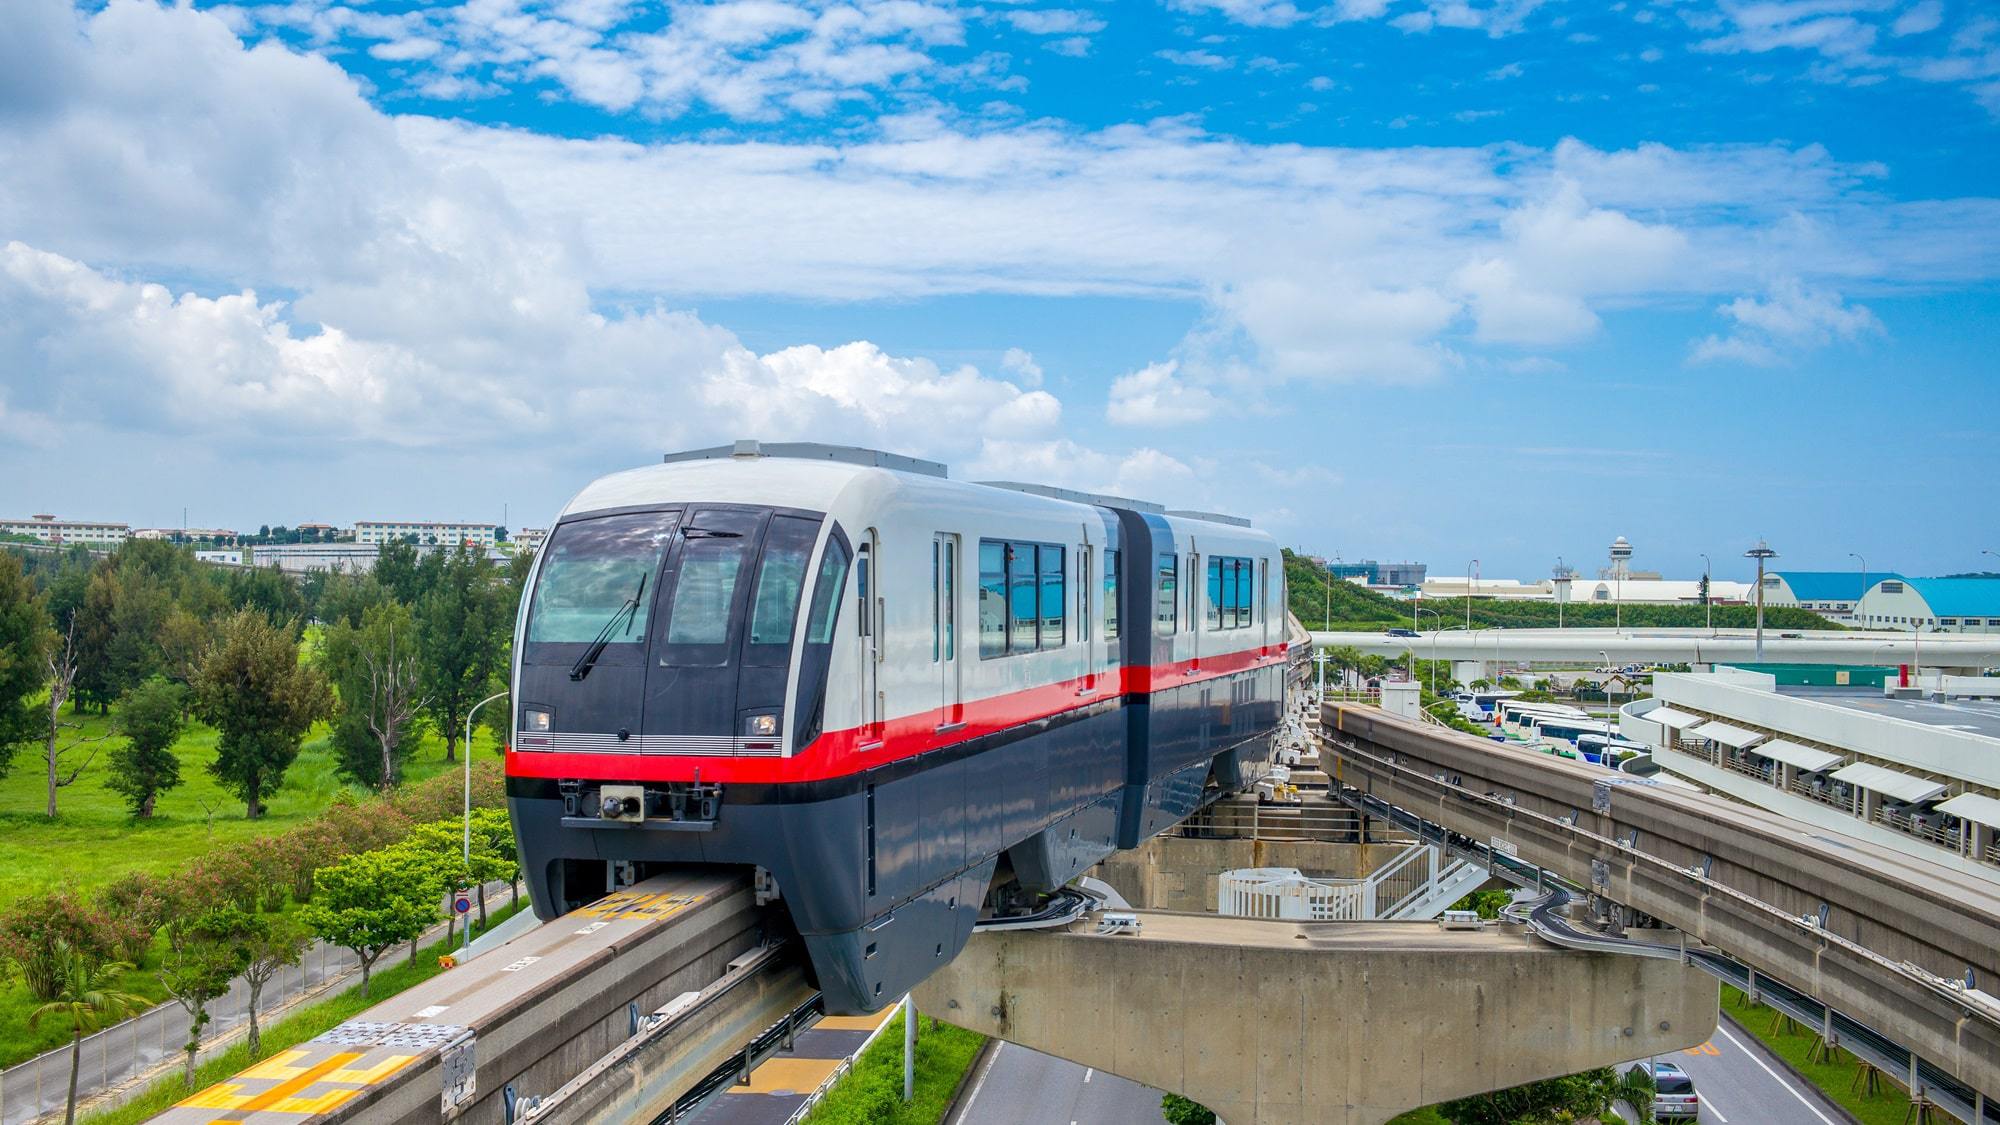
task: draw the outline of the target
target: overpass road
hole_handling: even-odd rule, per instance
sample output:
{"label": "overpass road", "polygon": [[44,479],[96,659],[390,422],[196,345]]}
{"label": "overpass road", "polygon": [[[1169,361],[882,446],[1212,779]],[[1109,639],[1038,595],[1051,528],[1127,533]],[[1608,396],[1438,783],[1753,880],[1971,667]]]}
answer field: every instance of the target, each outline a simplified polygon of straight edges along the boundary
{"label": "overpass road", "polygon": [[[1665,629],[1482,629],[1444,628],[1408,637],[1379,632],[1311,632],[1312,643],[1320,647],[1351,647],[1370,654],[1392,656],[1414,651],[1418,657],[1465,662],[1506,662],[1601,661],[1601,653],[1615,663],[1634,662],[1677,663],[1743,662],[1757,659],[1756,641],[1752,631]],[[2000,665],[2000,635],[1925,634],[1920,639],[1907,632],[1809,631],[1791,634],[1766,629],[1763,659],[1780,663],[1921,664],[1925,667],[1980,668]]]}
{"label": "overpass road", "polygon": [[1378,709],[1334,704],[1323,713],[1322,751],[1334,781],[1535,865],[1661,922],[1829,1006],[1915,1053],[1937,1073],[1992,1098],[2000,1092],[2000,1003],[1990,994],[2000,976],[2000,885],[1711,795],[1662,785],[1388,715]]}

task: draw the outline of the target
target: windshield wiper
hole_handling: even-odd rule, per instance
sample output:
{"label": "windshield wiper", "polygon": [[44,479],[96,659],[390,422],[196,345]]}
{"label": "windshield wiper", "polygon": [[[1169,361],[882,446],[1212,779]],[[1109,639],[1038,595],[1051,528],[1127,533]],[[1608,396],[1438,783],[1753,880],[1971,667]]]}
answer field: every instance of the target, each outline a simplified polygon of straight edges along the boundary
{"label": "windshield wiper", "polygon": [[648,575],[642,574],[637,588],[614,613],[601,629],[591,645],[573,665],[568,677],[573,681],[581,681],[586,677],[608,644],[613,631],[618,628],[622,616],[628,629],[639,607]]}

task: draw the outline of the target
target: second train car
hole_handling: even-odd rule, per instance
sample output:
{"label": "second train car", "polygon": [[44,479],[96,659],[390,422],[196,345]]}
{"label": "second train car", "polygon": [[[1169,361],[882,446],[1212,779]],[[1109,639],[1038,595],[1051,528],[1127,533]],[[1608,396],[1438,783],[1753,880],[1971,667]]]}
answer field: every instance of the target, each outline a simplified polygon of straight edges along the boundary
{"label": "second train car", "polygon": [[536,913],[549,920],[666,865],[709,864],[755,867],[760,886],[790,912],[830,1011],[872,1012],[957,954],[981,915],[1022,909],[1117,849],[1132,847],[1259,774],[1282,715],[1289,634],[1281,555],[1271,537],[1238,520],[1028,485],[952,481],[940,465],[863,449],[743,442],[600,478],[563,508],[540,551],[517,624],[507,794]]}

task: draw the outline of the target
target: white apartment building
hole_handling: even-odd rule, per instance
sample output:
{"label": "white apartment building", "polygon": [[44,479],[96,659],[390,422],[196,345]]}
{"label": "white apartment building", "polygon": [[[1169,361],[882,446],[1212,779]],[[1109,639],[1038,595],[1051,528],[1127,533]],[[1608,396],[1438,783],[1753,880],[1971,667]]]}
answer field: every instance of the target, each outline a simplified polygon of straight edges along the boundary
{"label": "white apartment building", "polygon": [[520,528],[512,534],[511,539],[518,550],[533,552],[539,551],[547,538],[548,530],[541,528]]}
{"label": "white apartment building", "polygon": [[468,543],[479,547],[492,548],[498,541],[498,526],[491,524],[415,521],[356,521],[354,544],[377,547],[388,542],[409,540],[419,545],[456,546]]}
{"label": "white apartment building", "polygon": [[115,545],[127,539],[131,531],[128,524],[92,521],[63,521],[50,514],[37,514],[27,519],[0,520],[0,532],[31,536],[52,544],[82,543],[90,545]]}

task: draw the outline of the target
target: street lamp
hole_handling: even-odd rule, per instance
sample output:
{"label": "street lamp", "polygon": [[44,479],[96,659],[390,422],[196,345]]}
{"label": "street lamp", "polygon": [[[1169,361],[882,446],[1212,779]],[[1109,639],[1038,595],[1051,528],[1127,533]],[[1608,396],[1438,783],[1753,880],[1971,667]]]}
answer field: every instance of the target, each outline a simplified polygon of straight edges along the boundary
{"label": "street lamp", "polygon": [[1473,594],[1476,590],[1479,560],[1475,558],[1470,561],[1469,569],[1468,590],[1466,600],[1466,623],[1465,627],[1468,633],[1471,629],[1471,614]]}
{"label": "street lamp", "polygon": [[1851,616],[1858,624],[1861,601],[1868,589],[1867,576],[1868,569],[1865,557],[1857,552],[1848,552],[1849,556],[1857,559],[1860,564],[1860,585]]}
{"label": "street lamp", "polygon": [[[482,700],[471,708],[466,716],[463,749],[464,768],[463,805],[463,861],[466,871],[470,872],[470,798],[472,749],[471,745],[473,717],[481,707],[495,700],[506,697],[509,693],[503,690]],[[468,917],[463,927],[464,937],[462,953],[469,957],[471,938]]]}
{"label": "street lamp", "polygon": [[1762,664],[1764,656],[1763,642],[1765,594],[1763,581],[1766,561],[1779,556],[1761,537],[1755,547],[1745,552],[1745,557],[1753,558],[1757,561],[1756,584],[1756,612],[1755,657],[1757,662]]}
{"label": "street lamp", "polygon": [[1712,562],[1706,553],[1700,553],[1705,565],[1704,573],[1703,596],[1705,611],[1705,628],[1713,636],[1712,611],[1713,598],[1712,583]]}

